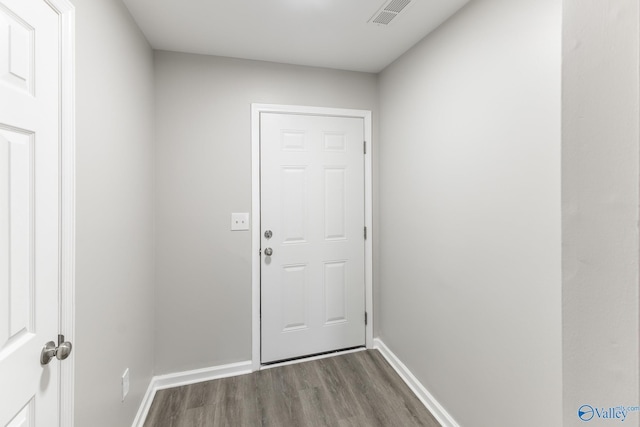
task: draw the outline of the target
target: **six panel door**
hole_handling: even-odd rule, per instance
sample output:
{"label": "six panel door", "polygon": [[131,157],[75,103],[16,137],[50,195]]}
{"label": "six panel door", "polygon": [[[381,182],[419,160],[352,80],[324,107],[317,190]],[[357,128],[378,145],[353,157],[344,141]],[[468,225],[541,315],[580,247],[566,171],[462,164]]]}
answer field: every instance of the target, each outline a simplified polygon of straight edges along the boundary
{"label": "six panel door", "polygon": [[59,16],[44,0],[0,0],[0,380],[0,425],[13,427],[46,426],[59,426],[58,402],[60,367],[56,360],[45,366],[40,365],[40,351],[47,341],[57,340],[58,327],[59,227]]}
{"label": "six panel door", "polygon": [[[265,363],[365,345],[364,210],[364,119],[356,118],[293,114],[261,113],[260,121],[261,169],[261,234],[262,242],[261,275],[261,362]],[[266,230],[271,232],[271,238],[264,237]]]}

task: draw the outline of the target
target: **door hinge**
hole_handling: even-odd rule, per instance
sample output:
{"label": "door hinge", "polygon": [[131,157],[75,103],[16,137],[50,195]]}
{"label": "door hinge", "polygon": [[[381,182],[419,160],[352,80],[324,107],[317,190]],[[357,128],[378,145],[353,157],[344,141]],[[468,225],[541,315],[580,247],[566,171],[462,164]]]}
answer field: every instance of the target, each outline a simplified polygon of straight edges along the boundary
{"label": "door hinge", "polygon": [[363,149],[365,155],[367,152],[367,142],[365,141],[363,141]]}
{"label": "door hinge", "polygon": [[368,323],[368,314],[366,311],[364,316],[365,324],[366,326]]}
{"label": "door hinge", "polygon": [[367,237],[367,228],[365,225],[364,230],[364,238],[366,241]]}

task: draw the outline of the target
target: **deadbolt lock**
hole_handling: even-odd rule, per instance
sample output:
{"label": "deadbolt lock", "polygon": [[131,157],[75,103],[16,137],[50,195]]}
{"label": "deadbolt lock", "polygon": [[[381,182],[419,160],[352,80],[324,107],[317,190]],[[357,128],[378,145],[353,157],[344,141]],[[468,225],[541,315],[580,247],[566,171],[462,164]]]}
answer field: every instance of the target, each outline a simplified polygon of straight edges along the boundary
{"label": "deadbolt lock", "polygon": [[271,230],[266,230],[264,233],[264,237],[267,239],[270,239],[271,238],[273,234]]}

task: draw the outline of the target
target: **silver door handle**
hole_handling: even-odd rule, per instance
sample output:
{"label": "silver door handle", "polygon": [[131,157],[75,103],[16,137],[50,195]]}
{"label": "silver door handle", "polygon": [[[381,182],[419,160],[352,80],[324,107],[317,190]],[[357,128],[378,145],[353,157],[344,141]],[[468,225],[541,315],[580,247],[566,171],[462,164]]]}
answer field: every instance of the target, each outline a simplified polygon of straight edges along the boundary
{"label": "silver door handle", "polygon": [[50,341],[46,343],[41,352],[41,356],[40,361],[41,365],[47,365],[53,358],[56,354],[56,345],[54,341]]}
{"label": "silver door handle", "polygon": [[70,342],[64,341],[64,335],[58,335],[58,347],[53,340],[46,343],[41,352],[40,364],[46,365],[55,357],[59,360],[64,360],[68,357],[72,350],[72,345]]}
{"label": "silver door handle", "polygon": [[272,248],[266,248],[264,252],[266,256],[270,256],[274,253],[273,252]]}
{"label": "silver door handle", "polygon": [[69,342],[64,342],[60,344],[59,345],[56,350],[56,358],[59,360],[64,360],[68,357],[72,350],[72,344]]}

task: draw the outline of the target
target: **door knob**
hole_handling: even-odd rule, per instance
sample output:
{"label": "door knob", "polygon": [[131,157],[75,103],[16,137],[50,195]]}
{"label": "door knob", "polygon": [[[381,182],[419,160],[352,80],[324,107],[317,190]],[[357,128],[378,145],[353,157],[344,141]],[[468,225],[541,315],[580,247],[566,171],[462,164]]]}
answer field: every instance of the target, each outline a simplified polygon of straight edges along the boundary
{"label": "door knob", "polygon": [[60,344],[59,345],[56,350],[56,358],[59,360],[64,360],[68,357],[72,350],[72,344],[69,342],[64,342]]}
{"label": "door knob", "polygon": [[264,252],[266,256],[270,256],[274,253],[273,252],[272,248],[266,248]]}
{"label": "door knob", "polygon": [[64,360],[68,357],[72,350],[72,345],[69,341],[64,341],[64,335],[58,335],[58,347],[53,340],[46,343],[41,352],[40,362],[42,365],[46,365],[55,357],[59,360]]}
{"label": "door knob", "polygon": [[40,361],[41,365],[47,365],[53,358],[56,354],[56,346],[54,341],[50,341],[46,343],[41,352],[41,356]]}

